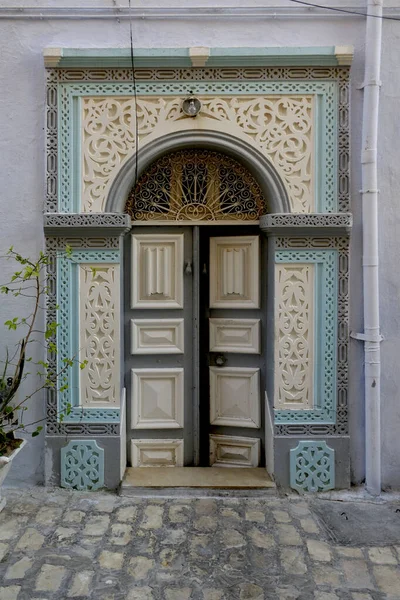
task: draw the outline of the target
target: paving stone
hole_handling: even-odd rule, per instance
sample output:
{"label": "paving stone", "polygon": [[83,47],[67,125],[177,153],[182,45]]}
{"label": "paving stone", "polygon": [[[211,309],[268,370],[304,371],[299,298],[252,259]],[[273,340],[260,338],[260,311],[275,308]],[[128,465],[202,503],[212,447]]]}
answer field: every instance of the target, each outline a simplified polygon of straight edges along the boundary
{"label": "paving stone", "polygon": [[379,590],[387,594],[389,598],[398,600],[400,593],[400,569],[395,567],[389,566],[379,565],[381,566],[373,566],[373,573],[377,582]]}
{"label": "paving stone", "polygon": [[151,588],[147,586],[143,587],[131,588],[128,593],[127,600],[153,600],[154,597],[153,592]]}
{"label": "paving stone", "polygon": [[84,534],[89,535],[97,536],[102,535],[106,532],[109,526],[110,520],[109,516],[105,515],[100,515],[96,516],[92,516],[87,519],[86,524],[84,530]]}
{"label": "paving stone", "polygon": [[77,523],[77,524],[81,523],[86,514],[85,512],[78,510],[71,510],[64,513],[63,518],[63,522],[70,523]]}
{"label": "paving stone", "polygon": [[314,595],[315,600],[338,600],[339,597],[336,594],[332,592],[316,591]]}
{"label": "paving stone", "polygon": [[249,533],[251,541],[256,547],[261,548],[271,548],[275,545],[275,541],[272,534],[266,533],[257,529],[258,528],[253,528]]}
{"label": "paving stone", "polygon": [[273,510],[272,513],[276,521],[280,523],[290,523],[291,521],[291,517],[287,511],[277,510]]}
{"label": "paving stone", "polygon": [[301,545],[302,541],[300,536],[294,526],[285,524],[277,524],[277,529],[280,543],[283,545]]}
{"label": "paving stone", "polygon": [[24,557],[8,567],[4,577],[6,579],[20,579],[24,578],[27,571],[31,568],[33,564],[33,560],[27,557]]}
{"label": "paving stone", "polygon": [[111,544],[116,545],[123,546],[127,545],[130,541],[132,537],[131,532],[132,532],[132,528],[126,524],[117,523],[112,525],[111,526],[111,534],[109,540]]}
{"label": "paving stone", "polygon": [[202,516],[194,521],[194,525],[195,529],[202,531],[215,531],[217,527],[217,522],[215,518],[210,516]]}
{"label": "paving stone", "polygon": [[330,566],[325,563],[315,564],[312,571],[316,585],[325,585],[339,586],[341,582],[341,572],[336,566],[334,567]]}
{"label": "paving stone", "polygon": [[239,514],[236,510],[230,508],[226,508],[221,510],[221,516],[225,518],[238,520],[240,519],[240,515]]}
{"label": "paving stone", "polygon": [[290,509],[292,513],[293,514],[299,517],[309,516],[310,515],[310,511],[309,507],[306,503],[302,502],[294,502],[290,503]]}
{"label": "paving stone", "polygon": [[70,528],[60,527],[55,530],[54,535],[58,540],[59,541],[70,540],[77,535],[77,530]]}
{"label": "paving stone", "polygon": [[291,585],[287,585],[280,587],[276,588],[276,592],[278,596],[279,600],[297,600],[300,596],[301,592],[293,586]]}
{"label": "paving stone", "polygon": [[146,557],[142,556],[136,556],[130,560],[127,570],[130,575],[134,577],[135,580],[141,580],[145,578],[150,570],[154,567],[155,561]]}
{"label": "paving stone", "polygon": [[371,595],[367,593],[363,593],[353,592],[352,595],[352,599],[355,600],[373,600]]}
{"label": "paving stone", "polygon": [[116,497],[110,494],[98,500],[96,499],[95,506],[95,510],[98,512],[103,512],[110,513],[113,511],[116,501]]}
{"label": "paving stone", "polygon": [[122,553],[106,551],[102,551],[99,557],[99,562],[100,566],[104,569],[109,569],[118,570],[122,569],[124,559],[124,555]]}
{"label": "paving stone", "polygon": [[191,598],[192,592],[191,588],[190,588],[184,587],[186,588],[167,588],[165,591],[165,596],[166,600],[188,600]]}
{"label": "paving stone", "polygon": [[169,508],[169,518],[172,523],[184,523],[188,521],[188,514],[187,516],[188,507],[178,505],[174,505]]}
{"label": "paving stone", "polygon": [[357,559],[353,560],[341,560],[341,566],[344,572],[346,582],[350,590],[351,589],[375,589],[371,581],[368,571],[366,562],[362,560]]}
{"label": "paving stone", "polygon": [[5,543],[0,542],[0,560],[1,562],[6,555],[9,549],[9,545]]}
{"label": "paving stone", "polygon": [[41,548],[43,544],[45,539],[43,535],[34,528],[28,528],[22,536],[17,544],[16,548],[20,550],[37,550]]}
{"label": "paving stone", "polygon": [[355,548],[340,546],[336,546],[335,549],[339,555],[344,557],[351,558],[358,558],[363,559],[364,557],[362,550],[359,548]]}
{"label": "paving stone", "polygon": [[21,587],[20,586],[12,585],[13,586],[5,587],[0,587],[0,596],[1,600],[17,600],[18,595],[21,589]]}
{"label": "paving stone", "polygon": [[307,539],[307,548],[310,555],[313,560],[324,562],[330,562],[332,558],[331,552],[327,543],[312,539]]}
{"label": "paving stone", "polygon": [[91,589],[91,584],[93,577],[93,571],[81,571],[74,576],[72,583],[67,595],[68,597],[85,596],[89,596]]}
{"label": "paving stone", "polygon": [[16,518],[12,519],[8,519],[7,521],[0,523],[0,540],[5,541],[9,540],[15,537],[15,536],[20,530],[23,524],[20,518]]}
{"label": "paving stone", "polygon": [[241,600],[264,600],[264,593],[261,587],[257,585],[249,583],[244,584],[240,584],[239,589],[240,587],[240,596],[239,596]]}
{"label": "paving stone", "polygon": [[397,560],[392,551],[389,547],[373,547],[368,549],[368,554],[371,562],[378,564],[397,564]]}
{"label": "paving stone", "polygon": [[297,575],[301,575],[307,572],[307,567],[304,560],[304,555],[301,549],[297,547],[283,547],[280,552],[282,564],[284,569],[287,573]]}
{"label": "paving stone", "polygon": [[38,575],[36,582],[36,591],[42,591],[55,592],[59,589],[63,579],[65,576],[67,571],[64,567],[51,565],[52,564],[44,564],[41,569]]}
{"label": "paving stone", "polygon": [[210,546],[211,542],[211,538],[209,535],[201,534],[197,534],[191,537],[190,544],[190,556],[195,559],[200,558],[210,557],[212,553]]}
{"label": "paving stone", "polygon": [[187,532],[182,529],[164,529],[164,537],[161,541],[161,544],[166,545],[175,545],[180,544],[186,541],[187,537]]}
{"label": "paving stone", "polygon": [[260,523],[264,523],[265,521],[265,516],[263,512],[256,510],[247,510],[245,514],[245,518],[246,520]]}
{"label": "paving stone", "polygon": [[36,516],[36,522],[43,525],[50,524],[54,524],[60,517],[62,513],[62,509],[53,507],[45,507],[40,510]]}
{"label": "paving stone", "polygon": [[211,499],[203,499],[196,501],[196,502],[194,506],[195,508],[196,515],[200,516],[203,515],[211,515],[215,513],[217,508],[217,505],[215,500]]}
{"label": "paving stone", "polygon": [[222,543],[228,548],[235,548],[243,546],[246,544],[246,540],[237,530],[233,529],[225,529],[222,534]]}
{"label": "paving stone", "polygon": [[157,506],[149,505],[151,506],[147,506],[144,512],[144,517],[142,522],[141,527],[145,529],[158,529],[162,527],[163,507]]}
{"label": "paving stone", "polygon": [[118,521],[122,522],[126,522],[133,523],[136,519],[137,511],[137,507],[135,506],[128,506],[120,508],[116,511],[116,516]]}
{"label": "paving stone", "polygon": [[312,518],[307,518],[305,519],[300,519],[300,524],[302,528],[306,533],[313,534],[317,534],[320,532],[319,528],[315,522]]}

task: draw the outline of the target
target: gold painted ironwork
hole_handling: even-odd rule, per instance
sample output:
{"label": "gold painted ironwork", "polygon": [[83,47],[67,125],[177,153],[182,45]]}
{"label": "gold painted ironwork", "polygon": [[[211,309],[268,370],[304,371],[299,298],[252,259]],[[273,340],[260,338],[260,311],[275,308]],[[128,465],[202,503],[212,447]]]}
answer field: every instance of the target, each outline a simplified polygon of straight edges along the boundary
{"label": "gold painted ironwork", "polygon": [[154,162],[140,178],[130,193],[124,210],[136,221],[166,220],[171,221],[254,221],[267,212],[266,204],[259,186],[249,171],[237,161],[218,152],[194,149],[178,151],[168,154]]}

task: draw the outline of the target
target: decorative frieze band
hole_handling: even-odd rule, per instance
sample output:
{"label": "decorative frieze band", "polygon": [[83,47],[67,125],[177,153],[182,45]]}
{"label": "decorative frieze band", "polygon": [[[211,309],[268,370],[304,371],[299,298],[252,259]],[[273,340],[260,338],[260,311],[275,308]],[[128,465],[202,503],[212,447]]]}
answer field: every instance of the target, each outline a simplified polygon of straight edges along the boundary
{"label": "decorative frieze band", "polygon": [[129,215],[120,213],[92,213],[88,214],[78,213],[44,213],[44,230],[46,235],[51,236],[100,236],[107,237],[120,235],[128,231],[131,225],[131,220]]}
{"label": "decorative frieze band", "polygon": [[261,230],[267,234],[274,235],[316,235],[320,234],[325,235],[349,235],[352,227],[353,219],[351,213],[333,213],[295,214],[290,213],[286,214],[269,214],[261,216],[259,225]]}

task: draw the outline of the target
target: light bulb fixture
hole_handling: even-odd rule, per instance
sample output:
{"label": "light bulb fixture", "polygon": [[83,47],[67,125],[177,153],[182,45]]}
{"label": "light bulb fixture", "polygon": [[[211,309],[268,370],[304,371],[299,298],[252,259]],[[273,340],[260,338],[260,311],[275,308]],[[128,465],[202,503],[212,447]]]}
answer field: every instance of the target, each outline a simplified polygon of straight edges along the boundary
{"label": "light bulb fixture", "polygon": [[185,115],[189,116],[190,117],[196,117],[199,113],[201,109],[201,103],[199,99],[194,96],[189,96],[183,101],[182,105],[182,109]]}

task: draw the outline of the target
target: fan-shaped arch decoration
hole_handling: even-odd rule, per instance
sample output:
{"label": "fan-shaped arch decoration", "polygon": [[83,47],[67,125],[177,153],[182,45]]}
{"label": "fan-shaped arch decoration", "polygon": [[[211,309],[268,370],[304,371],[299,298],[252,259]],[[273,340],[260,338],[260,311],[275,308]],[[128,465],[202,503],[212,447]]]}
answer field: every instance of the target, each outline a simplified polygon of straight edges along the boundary
{"label": "fan-shaped arch decoration", "polygon": [[136,185],[129,194],[125,210],[135,221],[192,221],[196,222],[257,221],[261,215],[267,213],[267,206],[260,187],[250,172],[237,161],[223,154],[213,151],[198,149],[179,151],[167,154],[153,163],[139,179]]}

